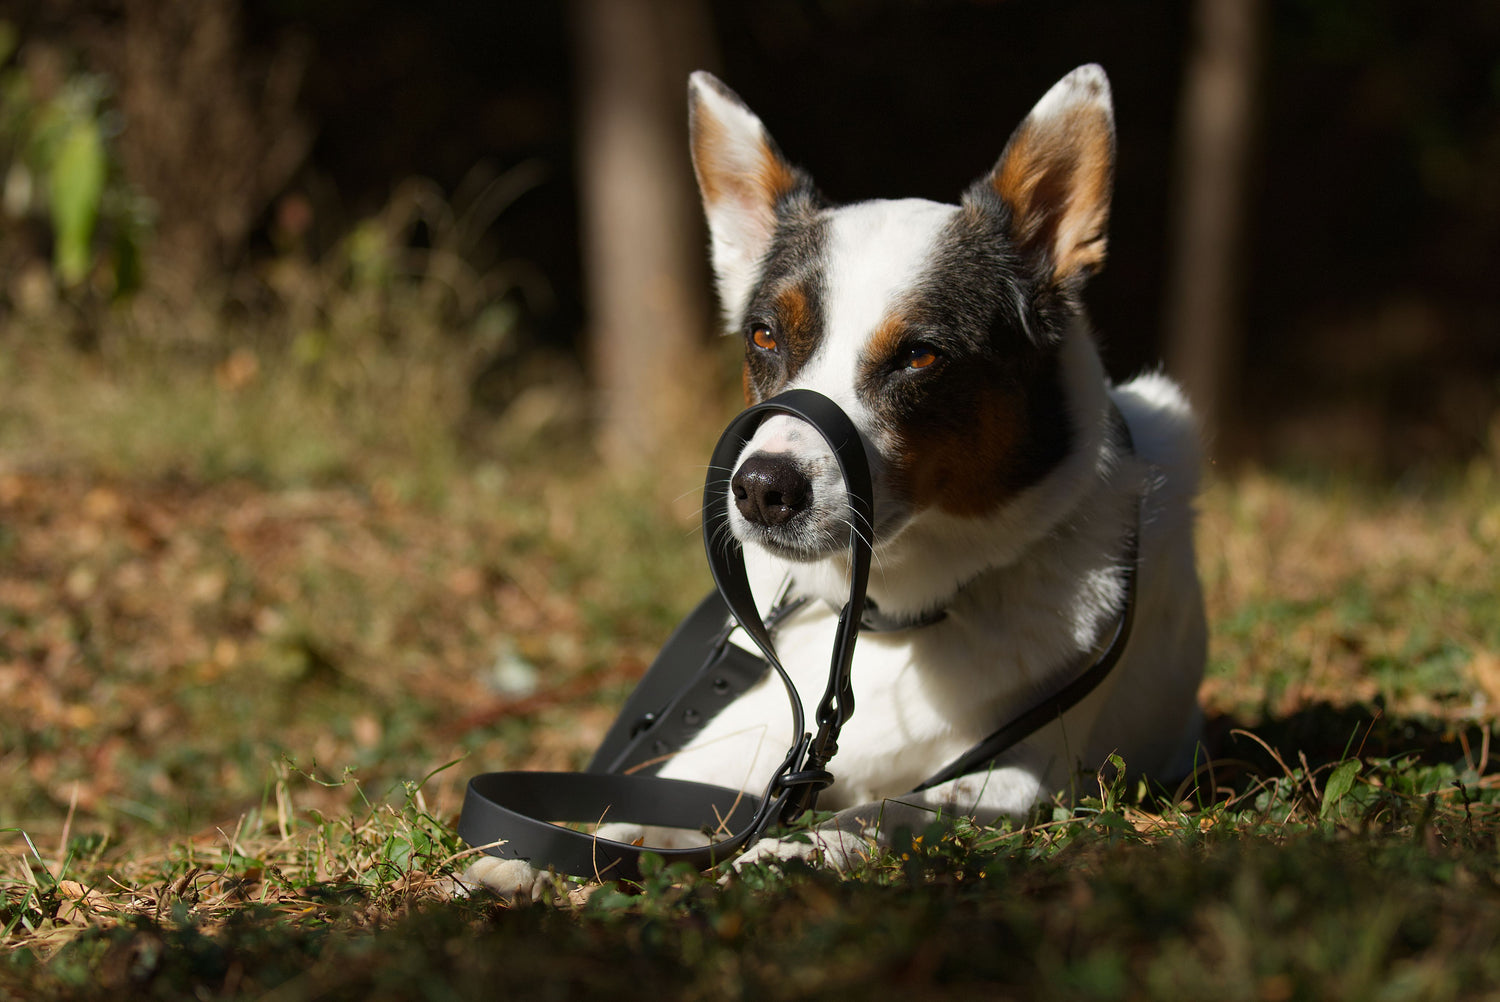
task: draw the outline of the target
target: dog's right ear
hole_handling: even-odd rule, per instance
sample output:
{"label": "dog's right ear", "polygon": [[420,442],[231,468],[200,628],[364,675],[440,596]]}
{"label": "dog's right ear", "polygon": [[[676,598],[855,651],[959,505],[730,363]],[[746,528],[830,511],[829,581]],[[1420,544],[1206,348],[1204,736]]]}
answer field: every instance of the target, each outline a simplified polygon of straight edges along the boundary
{"label": "dog's right ear", "polygon": [[758,264],[770,246],[776,226],[776,208],[779,201],[799,187],[799,175],[783,158],[760,121],[730,89],[710,73],[699,71],[692,74],[689,83],[689,117],[692,157],[711,236],[712,261],[723,307],[728,315],[737,315],[753,284]]}
{"label": "dog's right ear", "polygon": [[1103,266],[1115,154],[1113,107],[1108,79],[1100,66],[1092,64],[1076,68],[1049,90],[1013,134],[987,182],[1012,210],[1012,236],[1023,254],[1041,262],[1053,282],[1076,284]]}

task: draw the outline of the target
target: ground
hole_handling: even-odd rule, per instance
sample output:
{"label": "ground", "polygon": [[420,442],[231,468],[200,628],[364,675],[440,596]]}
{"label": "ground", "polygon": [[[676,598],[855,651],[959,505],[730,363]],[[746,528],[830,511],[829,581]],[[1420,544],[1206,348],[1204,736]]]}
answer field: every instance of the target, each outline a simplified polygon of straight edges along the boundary
{"label": "ground", "polygon": [[236,454],[245,432],[225,408],[274,413],[246,396],[277,379],[268,366],[209,380],[176,445],[140,444],[109,422],[142,424],[149,393],[85,372],[92,390],[69,399],[53,368],[0,363],[0,377],[41,379],[0,406],[0,1000],[144,993],[158,997],[453,997],[508,983],[672,997],[986,994],[1020,998],[1452,998],[1500,994],[1500,861],[1489,734],[1500,702],[1500,448],[1390,486],[1345,474],[1241,470],[1213,475],[1201,505],[1200,558],[1214,632],[1204,696],[1216,760],[1195,788],[1138,790],[1106,766],[1089,800],[1016,829],[929,831],[848,879],[798,870],[729,880],[658,871],[642,887],[562,888],[554,904],[524,907],[447,899],[445,880],[465,858],[451,829],[467,775],[495,768],[577,768],[671,626],[707,587],[690,500],[702,471],[687,461],[656,482],[627,484],[589,465],[460,451],[431,469],[311,422],[302,433],[331,442],[331,459],[285,461],[275,442]]}

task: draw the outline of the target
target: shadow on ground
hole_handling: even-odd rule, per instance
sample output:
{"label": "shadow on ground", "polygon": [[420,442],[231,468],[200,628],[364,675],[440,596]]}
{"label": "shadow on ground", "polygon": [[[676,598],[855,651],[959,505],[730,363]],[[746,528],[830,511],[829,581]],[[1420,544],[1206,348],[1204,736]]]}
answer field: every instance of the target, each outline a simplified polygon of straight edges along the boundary
{"label": "shadow on ground", "polygon": [[1483,775],[1489,763],[1490,725],[1484,722],[1447,720],[1434,717],[1394,714],[1377,704],[1336,705],[1319,701],[1285,716],[1266,718],[1253,723],[1228,715],[1211,717],[1206,727],[1205,745],[1219,770],[1218,779],[1238,788],[1242,780],[1283,774],[1284,767],[1318,772],[1347,759],[1416,759],[1425,765],[1450,764]]}

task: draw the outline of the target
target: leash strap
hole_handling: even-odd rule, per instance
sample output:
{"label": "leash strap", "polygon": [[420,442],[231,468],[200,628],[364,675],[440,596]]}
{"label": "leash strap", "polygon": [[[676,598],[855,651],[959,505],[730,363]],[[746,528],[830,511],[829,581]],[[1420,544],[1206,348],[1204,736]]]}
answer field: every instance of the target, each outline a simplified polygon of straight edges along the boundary
{"label": "leash strap", "polygon": [[594,773],[655,773],[666,758],[686,744],[705,723],[762,677],[768,667],[760,657],[726,641],[732,628],[729,609],[717,591],[709,593],[676,628],[625,703],[586,769]]}
{"label": "leash strap", "polygon": [[[767,795],[779,797],[774,813],[786,824],[814,805],[819,791],[834,781],[825,766],[836,753],[838,732],[854,711],[851,664],[863,614],[870,565],[873,530],[873,487],[860,435],[846,414],[828,398],[812,390],[795,388],[746,410],[730,424],[714,453],[704,496],[704,539],[712,577],[731,612],[784,683],[793,712],[793,735],[803,735],[771,782]],[[788,413],[812,425],[822,435],[837,459],[844,480],[850,517],[848,551],[850,582],[849,598],[839,615],[827,686],[816,712],[817,734],[804,735],[803,710],[797,690],[778,658],[770,632],[760,618],[748,580],[742,548],[728,528],[729,476],[741,450],[768,409]]]}
{"label": "leash strap", "polygon": [[[715,590],[705,597],[672,634],[617,717],[588,766],[590,772],[655,774],[675,752],[686,747],[709,720],[768,673],[769,664],[756,654],[728,642],[735,625],[721,595]],[[806,605],[806,596],[780,600],[763,621],[773,638],[780,621]]]}
{"label": "leash strap", "polygon": [[[723,608],[744,628],[783,683],[791,706],[793,743],[761,798],[731,788],[612,771],[643,746],[636,723],[665,703],[669,713],[695,713],[697,727],[706,719],[699,697],[717,695],[719,684],[748,687],[765,669],[754,656],[728,643],[727,630],[682,697],[670,698],[690,665],[650,673],[602,744],[587,773],[501,772],[475,776],[469,783],[457,831],[467,843],[497,857],[523,859],[567,873],[611,879],[640,879],[639,858],[648,851],[670,862],[686,861],[698,868],[710,867],[760,836],[773,821],[790,822],[815,804],[818,792],[833,781],[826,765],[836,752],[838,732],[854,710],[850,668],[861,621],[868,578],[873,517],[873,494],[868,464],[857,429],[837,405],[817,392],[798,388],[746,409],[731,422],[714,450],[705,487],[703,536],[710,569],[718,589],[676,631],[657,663],[675,647],[702,636],[710,624],[724,625]],[[851,595],[840,614],[827,687],[816,712],[817,733],[807,733],[801,699],[777,655],[769,626],[760,618],[748,580],[742,547],[727,529],[729,480],[739,455],[761,421],[770,412],[789,413],[814,427],[831,447],[843,474],[851,517],[848,550]],[[709,846],[677,849],[629,845],[564,827],[562,823],[596,824],[607,820],[731,834]],[[678,649],[700,658],[703,648],[695,644]]]}

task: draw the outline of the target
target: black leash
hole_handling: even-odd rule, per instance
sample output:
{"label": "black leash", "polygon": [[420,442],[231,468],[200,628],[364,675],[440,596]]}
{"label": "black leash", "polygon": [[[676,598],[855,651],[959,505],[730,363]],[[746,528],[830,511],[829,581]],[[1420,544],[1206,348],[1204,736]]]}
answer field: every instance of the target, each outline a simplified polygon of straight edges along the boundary
{"label": "black leash", "polygon": [[[849,669],[858,632],[924,628],[942,621],[948,613],[940,608],[906,620],[885,616],[864,600],[869,568],[873,501],[867,462],[856,430],[845,414],[827,398],[808,390],[793,390],[745,410],[729,425],[714,452],[705,491],[704,542],[717,588],[675,630],[613,724],[584,773],[504,772],[477,776],[470,782],[457,831],[468,843],[498,857],[524,859],[574,875],[639,879],[639,858],[646,852],[706,869],[757,839],[772,822],[790,823],[815,804],[818,793],[833,781],[827,765],[837,750],[837,734],[855,708]],[[728,476],[755,427],[770,411],[788,412],[814,426],[838,457],[856,522],[850,532],[851,596],[840,614],[828,686],[816,712],[817,734],[805,733],[802,702],[775,652],[773,636],[776,623],[802,606],[806,598],[780,601],[763,622],[758,614],[746,575],[742,549],[728,531]],[[658,778],[653,774],[727,704],[761,680],[769,669],[781,676],[792,709],[794,743],[761,797],[719,786]],[[1010,721],[915,788],[914,793],[989,768],[1001,755],[1081,701],[1101,683],[1122,656],[1133,625],[1143,491],[1125,552],[1125,598],[1107,643],[1069,683]],[[710,846],[678,850],[628,845],[549,823],[614,821],[731,833]],[[1126,454],[1134,451],[1129,429],[1119,412],[1112,408],[1112,428]],[[736,622],[753,638],[763,658],[728,641]]]}
{"label": "black leash", "polygon": [[[792,712],[794,741],[761,797],[724,787],[616,771],[631,753],[649,745],[650,711],[640,719],[627,715],[633,705],[653,706],[674,681],[665,670],[654,680],[655,665],[595,757],[595,766],[611,770],[577,773],[503,772],[483,774],[470,780],[458,826],[462,839],[496,857],[522,859],[566,873],[612,879],[640,879],[639,860],[647,852],[705,869],[754,841],[774,822],[790,823],[815,804],[818,793],[833,781],[826,765],[836,752],[838,732],[855,709],[849,670],[862,616],[870,562],[869,536],[873,525],[873,494],[867,460],[856,428],[836,403],[813,391],[798,388],[742,411],[729,425],[714,450],[705,487],[703,534],[709,565],[718,589],[681,625],[658,659],[659,665],[677,645],[699,635],[708,623],[724,624],[719,606],[728,611],[758,647],[766,662],[753,667],[754,656],[729,643],[726,631],[684,695],[725,697],[737,686],[748,687],[750,669],[768,664],[784,683]],[[741,548],[727,528],[729,479],[740,452],[767,413],[786,412],[810,424],[826,441],[840,464],[852,515],[849,538],[850,594],[840,616],[830,667],[829,683],[815,713],[816,733],[806,733],[803,706],[794,684],[777,657],[771,631],[757,612]],[[631,845],[576,831],[553,822],[594,824],[607,821],[730,833],[710,846],[678,849]],[[694,712],[701,727],[703,711],[671,699],[664,714]],[[617,731],[629,721],[623,740]]]}

